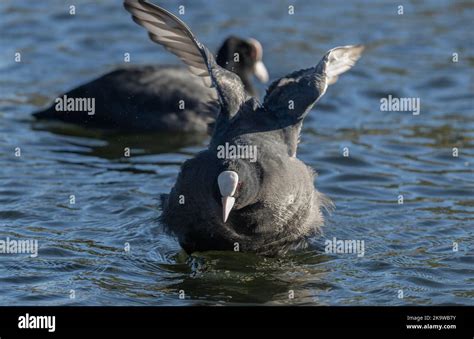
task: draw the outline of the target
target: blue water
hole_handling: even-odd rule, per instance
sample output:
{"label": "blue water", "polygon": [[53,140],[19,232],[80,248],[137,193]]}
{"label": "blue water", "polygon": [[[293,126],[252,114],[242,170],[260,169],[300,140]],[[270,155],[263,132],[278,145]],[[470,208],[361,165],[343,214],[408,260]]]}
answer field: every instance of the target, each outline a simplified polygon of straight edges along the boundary
{"label": "blue water", "polygon": [[[58,94],[123,64],[123,53],[130,52],[133,63],[178,63],[174,56],[147,40],[144,30],[133,23],[119,1],[75,1],[76,16],[68,15],[69,3],[57,0],[39,1],[4,0],[0,4],[0,233],[0,239],[38,239],[40,253],[35,259],[25,254],[0,254],[0,305],[181,305],[212,304],[399,305],[474,304],[474,22],[473,1],[294,1],[295,15],[288,15],[287,1],[181,1],[187,8],[183,18],[203,43],[214,50],[228,34],[255,37],[264,45],[264,60],[273,79],[300,68],[315,65],[327,49],[340,45],[362,43],[369,47],[357,66],[332,86],[305,122],[298,156],[318,172],[317,187],[334,201],[336,209],[327,219],[324,236],[312,240],[323,249],[325,239],[356,239],[365,241],[365,255],[327,254],[320,250],[309,250],[278,258],[265,258],[250,254],[218,252],[197,253],[187,258],[174,238],[164,235],[157,220],[160,213],[159,194],[168,192],[174,183],[181,163],[206,146],[207,138],[107,133],[69,126],[38,123],[31,118],[31,112],[50,103]],[[421,99],[421,114],[416,116],[408,112],[381,112],[380,99],[390,94],[399,97],[416,97]],[[177,13],[174,1],[158,1],[163,6]],[[132,148],[132,157],[123,157],[123,148]],[[14,52],[21,52],[22,63],[14,62]],[[404,15],[397,15],[398,5],[404,5]],[[70,195],[77,197],[74,206],[69,203]],[[21,157],[14,156],[16,147],[21,148]],[[459,62],[452,62],[453,53],[458,53]],[[459,150],[459,157],[453,157],[453,146]],[[404,204],[398,204],[398,195],[404,196]],[[341,155],[347,146],[350,157]],[[123,251],[128,242],[131,251]]]}

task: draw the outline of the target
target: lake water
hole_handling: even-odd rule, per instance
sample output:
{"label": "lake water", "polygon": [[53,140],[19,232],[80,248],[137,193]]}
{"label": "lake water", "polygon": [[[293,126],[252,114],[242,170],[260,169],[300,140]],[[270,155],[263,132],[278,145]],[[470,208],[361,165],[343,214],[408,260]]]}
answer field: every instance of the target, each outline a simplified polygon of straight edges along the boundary
{"label": "lake water", "polygon": [[[123,53],[130,52],[133,63],[178,63],[175,57],[149,41],[143,29],[134,24],[119,1],[75,1],[76,16],[70,16],[64,0],[33,1],[3,0],[0,7],[0,238],[38,240],[39,254],[35,259],[26,254],[0,254],[0,305],[210,305],[214,304],[393,305],[474,304],[474,20],[474,3],[463,1],[294,1],[295,15],[288,15],[288,1],[181,1],[186,7],[185,20],[202,42],[214,50],[229,33],[259,39],[264,47],[264,60],[273,79],[318,62],[326,50],[339,45],[364,43],[368,49],[355,68],[340,78],[306,119],[298,156],[318,172],[317,188],[330,197],[336,206],[324,229],[324,237],[312,239],[318,248],[274,259],[229,252],[197,253],[187,258],[174,238],[164,235],[157,220],[160,214],[159,195],[170,191],[182,162],[205,147],[208,139],[167,135],[116,134],[34,122],[30,113],[50,103],[58,94],[123,64]],[[364,240],[365,255],[323,253],[326,238]],[[420,98],[421,113],[380,111],[380,100],[390,94],[394,97]],[[161,5],[177,13],[174,1],[159,1]],[[123,157],[124,147],[131,148],[132,157]],[[14,62],[16,51],[21,53],[21,63]],[[402,3],[404,15],[396,13]],[[70,195],[75,195],[75,204],[70,204]],[[459,56],[453,63],[453,52]]]}

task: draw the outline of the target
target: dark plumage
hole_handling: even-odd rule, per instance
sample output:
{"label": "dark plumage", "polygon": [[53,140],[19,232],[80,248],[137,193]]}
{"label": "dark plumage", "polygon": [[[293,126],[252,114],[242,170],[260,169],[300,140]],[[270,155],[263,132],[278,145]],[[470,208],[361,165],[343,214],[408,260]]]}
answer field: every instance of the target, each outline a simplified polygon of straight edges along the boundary
{"label": "dark plumage", "polygon": [[[37,119],[50,119],[99,128],[132,131],[168,132],[172,131],[191,132],[207,132],[209,124],[213,123],[219,109],[210,103],[216,100],[215,90],[206,87],[200,78],[191,74],[189,70],[176,66],[132,66],[113,71],[61,95],[70,98],[95,98],[95,115],[90,115],[85,111],[70,112],[56,111],[55,104],[42,111],[33,114]],[[256,39],[243,39],[231,36],[224,41],[217,54],[218,63],[223,67],[236,73],[243,81],[246,91],[251,95],[257,95],[251,80],[252,74],[264,82],[268,81],[268,76],[261,60],[262,56],[262,47]],[[181,99],[185,109],[179,109]],[[240,60],[234,62],[237,53]]]}
{"label": "dark plumage", "polygon": [[[297,144],[303,120],[317,100],[325,93],[328,85],[336,81],[338,76],[352,67],[361,54],[363,47],[359,46],[338,47],[329,51],[315,67],[295,72],[274,82],[267,91],[263,104],[246,94],[242,82],[236,75],[218,66],[213,57],[204,46],[197,41],[187,26],[176,17],[159,7],[140,0],[125,0],[126,7],[133,14],[136,21],[146,27],[153,38],[177,55],[208,83],[217,90],[220,110],[208,149],[183,164],[175,185],[168,196],[163,197],[163,211],[161,219],[169,231],[177,236],[182,247],[188,252],[210,250],[234,250],[237,244],[240,251],[250,251],[268,255],[280,254],[304,244],[307,237],[313,235],[323,224],[322,209],[331,205],[330,201],[314,188],[314,171],[296,157]],[[220,157],[220,147],[226,145],[257,148],[257,159]],[[166,32],[166,26],[172,31],[172,39]]]}

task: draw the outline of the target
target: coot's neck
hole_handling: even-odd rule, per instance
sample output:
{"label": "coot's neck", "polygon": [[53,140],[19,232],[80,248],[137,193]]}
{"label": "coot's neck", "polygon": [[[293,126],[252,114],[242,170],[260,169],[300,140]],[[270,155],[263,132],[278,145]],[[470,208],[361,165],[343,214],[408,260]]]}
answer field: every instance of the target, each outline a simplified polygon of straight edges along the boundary
{"label": "coot's neck", "polygon": [[247,93],[252,96],[256,96],[257,94],[255,89],[250,78],[252,76],[247,73],[242,72],[242,74],[239,73],[241,72],[237,72],[237,73],[242,81],[242,82]]}
{"label": "coot's neck", "polygon": [[256,96],[258,94],[257,93],[253,84],[251,80],[252,76],[252,74],[249,70],[237,63],[232,62],[234,61],[224,63],[219,57],[218,59],[218,64],[225,69],[238,75],[242,82],[247,93],[252,96]]}
{"label": "coot's neck", "polygon": [[247,68],[243,67],[239,64],[237,63],[231,62],[227,64],[226,63],[225,68],[228,70],[233,72],[238,75],[242,82],[247,93],[252,96],[256,96],[257,93],[251,80],[252,78],[252,74]]}

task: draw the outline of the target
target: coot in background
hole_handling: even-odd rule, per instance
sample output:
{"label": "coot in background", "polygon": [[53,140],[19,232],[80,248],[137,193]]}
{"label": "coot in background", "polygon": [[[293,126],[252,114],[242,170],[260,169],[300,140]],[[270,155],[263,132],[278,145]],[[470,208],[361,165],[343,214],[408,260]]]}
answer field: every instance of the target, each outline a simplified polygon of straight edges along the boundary
{"label": "coot in background", "polygon": [[[90,115],[87,110],[75,111],[57,111],[55,102],[46,109],[33,114],[36,118],[58,120],[90,127],[131,132],[206,132],[214,121],[217,111],[213,102],[216,98],[215,91],[205,86],[199,78],[190,73],[187,69],[177,66],[146,65],[125,67],[111,72],[59,96],[59,98],[95,98],[95,113]],[[268,73],[262,61],[263,52],[261,44],[255,39],[247,39],[231,36],[224,41],[217,54],[217,62],[223,67],[236,73],[242,80],[248,93],[253,96],[257,94],[251,79],[254,74],[262,82],[268,81]]]}

